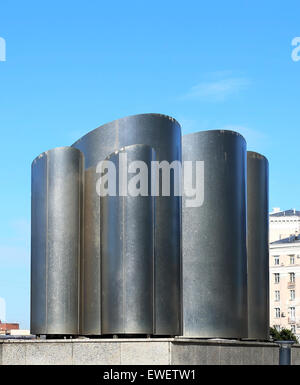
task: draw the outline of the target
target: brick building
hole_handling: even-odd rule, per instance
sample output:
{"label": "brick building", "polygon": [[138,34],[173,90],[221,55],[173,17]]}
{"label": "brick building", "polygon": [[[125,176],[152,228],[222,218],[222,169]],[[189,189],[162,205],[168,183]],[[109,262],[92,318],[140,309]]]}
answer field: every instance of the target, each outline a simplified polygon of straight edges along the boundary
{"label": "brick building", "polygon": [[19,324],[17,323],[2,323],[0,319],[0,334],[10,334],[10,331],[13,330],[18,330],[19,328]]}

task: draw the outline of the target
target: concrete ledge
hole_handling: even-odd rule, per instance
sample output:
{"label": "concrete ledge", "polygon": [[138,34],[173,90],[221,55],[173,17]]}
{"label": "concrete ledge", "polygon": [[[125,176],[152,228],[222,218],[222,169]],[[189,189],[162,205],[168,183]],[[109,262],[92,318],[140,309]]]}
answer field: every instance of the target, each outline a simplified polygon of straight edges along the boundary
{"label": "concrete ledge", "polygon": [[174,365],[182,365],[186,364],[199,365],[278,365],[279,357],[279,350],[277,344],[266,342],[227,340],[209,340],[189,339],[177,338],[171,345],[171,363]]}
{"label": "concrete ledge", "polygon": [[[5,365],[110,365],[198,365],[278,365],[279,357],[279,349],[276,344],[267,342],[224,340],[210,340],[179,338],[155,339],[79,339],[69,340],[8,340],[0,340],[0,364]],[[300,345],[294,345],[292,349],[292,364],[300,366]]]}

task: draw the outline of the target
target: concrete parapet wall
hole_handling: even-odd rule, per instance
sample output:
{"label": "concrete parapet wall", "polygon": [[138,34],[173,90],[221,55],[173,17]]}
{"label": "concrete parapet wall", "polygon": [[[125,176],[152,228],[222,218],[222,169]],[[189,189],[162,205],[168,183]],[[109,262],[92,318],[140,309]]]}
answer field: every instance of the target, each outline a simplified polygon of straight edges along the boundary
{"label": "concrete parapet wall", "polygon": [[[278,365],[279,357],[279,347],[273,343],[264,343],[247,341],[207,340],[175,338],[167,339],[84,339],[62,340],[0,340],[0,364],[5,365],[98,365],[179,365],[224,365],[228,364],[245,365]],[[300,345],[294,345],[292,349],[292,364],[300,366]]]}

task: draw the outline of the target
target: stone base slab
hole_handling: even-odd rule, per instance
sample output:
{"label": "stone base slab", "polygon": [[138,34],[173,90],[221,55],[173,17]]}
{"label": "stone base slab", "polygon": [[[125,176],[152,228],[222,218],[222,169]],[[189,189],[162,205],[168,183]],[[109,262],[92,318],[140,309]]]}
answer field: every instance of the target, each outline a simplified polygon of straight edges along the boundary
{"label": "stone base slab", "polygon": [[[0,340],[0,364],[5,365],[133,365],[229,365],[278,365],[279,359],[279,348],[276,344],[269,342],[237,341],[233,340],[204,340],[187,338],[147,339],[83,339],[79,338],[68,340],[50,340],[34,339],[30,340],[14,339]],[[300,365],[300,345],[294,345],[292,349],[292,364]]]}

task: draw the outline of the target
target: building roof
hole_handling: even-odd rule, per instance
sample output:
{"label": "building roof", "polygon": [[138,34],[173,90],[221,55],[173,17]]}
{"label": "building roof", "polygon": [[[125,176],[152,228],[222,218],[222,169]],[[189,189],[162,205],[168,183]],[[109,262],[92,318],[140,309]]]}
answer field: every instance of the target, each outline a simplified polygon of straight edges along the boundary
{"label": "building roof", "polygon": [[299,243],[300,245],[300,235],[291,235],[291,236],[280,240],[276,240],[276,241],[269,243],[272,245],[281,244],[290,243],[294,243],[292,244]]}
{"label": "building roof", "polygon": [[19,323],[2,323],[0,319],[0,331],[4,331],[14,329],[19,329]]}
{"label": "building roof", "polygon": [[270,217],[276,217],[293,216],[299,216],[300,218],[300,211],[294,209],[291,209],[287,210],[281,211],[270,213]]}

